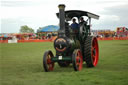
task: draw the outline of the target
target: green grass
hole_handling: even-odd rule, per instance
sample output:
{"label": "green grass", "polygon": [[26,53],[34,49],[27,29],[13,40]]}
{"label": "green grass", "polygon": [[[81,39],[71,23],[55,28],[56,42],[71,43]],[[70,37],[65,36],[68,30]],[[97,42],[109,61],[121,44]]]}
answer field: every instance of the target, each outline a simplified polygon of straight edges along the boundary
{"label": "green grass", "polygon": [[55,51],[53,47],[53,43],[27,43],[7,44],[0,44],[0,84],[3,85],[128,85],[128,40],[117,40],[113,41],[99,41],[100,53],[99,62],[96,68],[87,68],[85,65],[82,70],[83,71],[77,72],[76,73],[73,69],[72,64],[70,67],[66,68],[61,68],[56,64],[53,72],[44,72],[42,65],[42,58],[44,51],[50,49],[55,53]]}

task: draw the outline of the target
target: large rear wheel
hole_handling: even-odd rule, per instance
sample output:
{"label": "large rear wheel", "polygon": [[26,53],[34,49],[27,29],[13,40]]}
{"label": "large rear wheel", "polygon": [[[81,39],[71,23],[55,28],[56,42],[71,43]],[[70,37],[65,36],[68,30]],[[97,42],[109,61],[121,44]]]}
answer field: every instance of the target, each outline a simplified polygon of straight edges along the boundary
{"label": "large rear wheel", "polygon": [[53,71],[54,66],[54,62],[52,62],[51,58],[55,56],[53,55],[52,51],[48,50],[50,51],[46,51],[44,54],[43,59],[43,65],[45,72]]}
{"label": "large rear wheel", "polygon": [[73,66],[75,71],[80,71],[82,69],[83,65],[83,57],[81,52],[80,49],[76,49],[76,51],[75,49],[72,55],[72,60]]}
{"label": "large rear wheel", "polygon": [[95,67],[97,65],[99,57],[99,50],[97,38],[92,36],[88,36],[86,40],[85,39],[84,48],[84,55],[86,63],[88,67]]}

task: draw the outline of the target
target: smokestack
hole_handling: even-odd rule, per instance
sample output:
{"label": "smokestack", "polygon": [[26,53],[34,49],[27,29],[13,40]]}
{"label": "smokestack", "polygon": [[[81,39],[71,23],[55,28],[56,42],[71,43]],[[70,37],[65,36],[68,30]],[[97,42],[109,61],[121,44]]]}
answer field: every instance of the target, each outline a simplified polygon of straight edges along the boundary
{"label": "smokestack", "polygon": [[59,33],[59,36],[65,36],[65,5],[63,4],[61,4],[58,6],[59,10],[59,21],[60,19],[59,23],[60,27]]}

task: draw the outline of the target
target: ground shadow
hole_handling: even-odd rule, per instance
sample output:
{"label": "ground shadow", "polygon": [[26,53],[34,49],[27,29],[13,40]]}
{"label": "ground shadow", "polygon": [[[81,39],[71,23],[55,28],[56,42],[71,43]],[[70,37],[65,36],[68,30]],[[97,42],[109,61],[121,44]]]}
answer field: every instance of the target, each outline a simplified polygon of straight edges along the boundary
{"label": "ground shadow", "polygon": [[[69,65],[71,66],[65,67],[61,67],[57,65],[55,65],[54,70],[51,72],[74,72],[75,71],[72,64]],[[39,72],[45,72],[43,66],[42,69],[39,71],[38,69],[38,73]],[[85,63],[84,65],[83,63],[83,68],[88,68]]]}

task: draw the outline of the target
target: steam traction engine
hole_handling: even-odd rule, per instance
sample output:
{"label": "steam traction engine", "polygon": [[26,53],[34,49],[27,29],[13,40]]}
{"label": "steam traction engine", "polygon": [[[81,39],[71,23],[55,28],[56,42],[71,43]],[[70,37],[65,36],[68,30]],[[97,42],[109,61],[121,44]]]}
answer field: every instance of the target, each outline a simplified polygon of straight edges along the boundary
{"label": "steam traction engine", "polygon": [[[62,4],[58,6],[59,8],[59,13],[56,14],[60,21],[60,28],[58,32],[58,36],[54,42],[54,47],[56,51],[56,55],[54,56],[52,52],[52,51],[49,50],[44,53],[43,60],[43,65],[44,69],[46,72],[53,71],[54,67],[54,63],[57,62],[60,67],[66,67],[70,65],[71,62],[75,71],[78,71],[82,69],[83,63],[85,61],[87,65],[87,67],[95,67],[97,65],[99,57],[99,53],[98,42],[96,37],[90,35],[90,30],[91,18],[98,19],[99,19],[99,16],[92,13],[86,12],[87,11],[73,10],[65,11],[65,5]],[[68,21],[70,21],[73,17],[77,17],[78,21],[82,16],[84,16],[88,17],[87,23],[81,23],[77,31],[73,31],[73,30],[69,24]]]}

